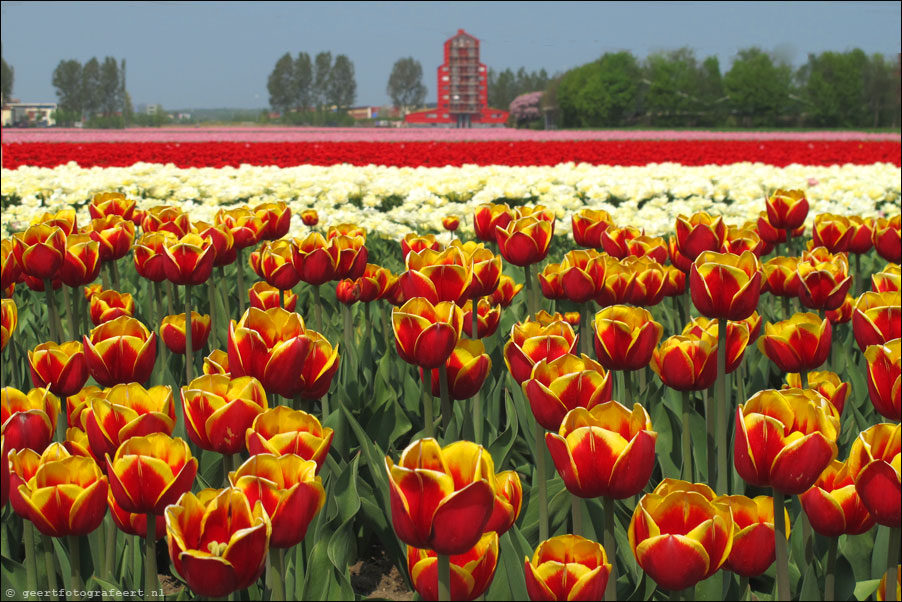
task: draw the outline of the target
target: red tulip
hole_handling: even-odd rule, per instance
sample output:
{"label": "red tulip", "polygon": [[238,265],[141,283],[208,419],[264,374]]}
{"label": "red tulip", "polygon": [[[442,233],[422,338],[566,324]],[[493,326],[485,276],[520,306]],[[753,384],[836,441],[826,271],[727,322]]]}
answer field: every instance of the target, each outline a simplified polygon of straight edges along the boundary
{"label": "red tulip", "polygon": [[839,308],[843,303],[852,283],[852,278],[849,274],[848,258],[845,253],[832,255],[822,247],[818,247],[804,254],[797,267],[797,271],[799,279],[799,299],[803,307],[815,309],[833,310]]}
{"label": "red tulip", "polygon": [[605,230],[614,223],[608,212],[599,210],[584,209],[572,215],[572,232],[575,243],[581,247],[599,249],[603,246],[602,240],[602,236]]}
{"label": "red tulip", "polygon": [[568,412],[576,408],[583,408],[588,410],[611,400],[613,382],[609,374],[601,365],[585,355],[579,357],[568,353],[550,361],[542,358],[534,366],[530,378],[524,381],[521,386],[538,423],[546,430],[557,431]]}
{"label": "red tulip", "polygon": [[92,323],[96,326],[108,321],[124,316],[129,318],[133,316],[134,312],[134,300],[131,294],[127,293],[120,293],[110,289],[98,293],[92,296],[89,301],[89,307]]}
{"label": "red tulip", "polygon": [[609,370],[637,370],[648,365],[663,332],[663,327],[652,319],[651,313],[642,308],[636,308],[623,305],[616,305],[605,308],[596,314],[594,323],[596,355],[603,366]]}
{"label": "red tulip", "polygon": [[119,216],[128,221],[132,221],[136,207],[136,201],[132,199],[128,199],[123,193],[115,192],[102,192],[94,195],[88,207],[89,212],[92,219],[98,219],[114,215]]}
{"label": "red tulip", "polygon": [[66,234],[62,229],[43,224],[31,225],[25,232],[15,234],[13,238],[13,251],[19,266],[25,274],[41,280],[57,277],[58,272],[64,261],[66,253]]}
{"label": "red tulip", "polygon": [[868,385],[869,396],[877,412],[883,416],[892,420],[898,421],[902,412],[902,339],[897,338],[880,345],[873,345],[868,347],[865,352],[865,357],[867,361]]}
{"label": "red tulip", "polygon": [[[741,495],[727,496],[723,495],[714,499],[715,503],[722,502],[728,503],[733,513],[734,529],[732,547],[729,557],[723,567],[743,577],[755,577],[764,573],[775,561],[775,526],[773,498],[766,496],[758,496],[752,499]],[[790,531],[790,521],[788,511],[784,509],[785,533],[788,539]]]}
{"label": "red tulip", "polygon": [[576,535],[568,535],[554,537],[542,542],[536,550],[531,560],[527,558],[524,564],[527,592],[532,601],[582,600],[602,600],[612,568],[604,548],[599,544]]}
{"label": "red tulip", "polygon": [[[494,532],[486,532],[473,548],[466,552],[450,556],[451,577],[449,586],[451,599],[465,601],[473,600],[483,595],[491,583],[498,563],[498,534]],[[408,569],[412,585],[423,600],[438,601],[438,558],[434,551],[407,546],[407,557]]]}
{"label": "red tulip", "polygon": [[525,266],[534,264],[544,260],[547,255],[554,229],[554,222],[530,216],[511,221],[506,228],[496,227],[496,238],[499,250],[504,259],[517,266]]}
{"label": "red tulip", "polygon": [[443,302],[434,305],[424,298],[415,298],[408,301],[401,307],[394,310],[392,316],[393,327],[395,335],[396,349],[403,360],[426,369],[438,368],[450,356],[459,338],[463,322],[462,310],[453,303]]}
{"label": "red tulip", "polygon": [[312,209],[308,209],[301,212],[301,219],[304,224],[310,227],[316,226],[319,221],[319,217],[317,211]]}
{"label": "red tulip", "polygon": [[[464,400],[473,397],[481,388],[491,368],[491,361],[481,341],[477,339],[460,339],[445,364],[448,389],[450,397],[455,400]],[[433,395],[438,396],[440,392],[440,381],[439,370],[433,368],[431,376],[431,388]]]}
{"label": "red tulip", "polygon": [[768,221],[776,228],[785,230],[798,228],[803,225],[809,210],[809,204],[803,191],[779,189],[766,199],[766,206]]}
{"label": "red tulip", "polygon": [[543,359],[550,361],[576,350],[578,339],[572,328],[568,323],[561,321],[554,321],[547,324],[543,324],[537,321],[529,321],[517,324],[512,327],[510,339],[504,346],[503,354],[508,370],[517,382],[521,383],[529,378],[536,363]]}
{"label": "red tulip", "polygon": [[871,345],[879,345],[896,338],[902,337],[902,308],[900,304],[902,300],[902,293],[897,291],[884,293],[866,292],[858,298],[852,316],[852,324],[855,338],[860,350],[864,351]]}
{"label": "red tulip", "polygon": [[256,215],[260,220],[262,224],[262,228],[259,233],[258,240],[275,240],[285,236],[290,228],[291,211],[285,202],[280,201],[260,204],[253,208]]}
{"label": "red tulip", "polygon": [[199,285],[205,283],[210,277],[214,263],[216,250],[211,241],[189,232],[176,241],[171,239],[163,251],[168,261],[163,265],[168,280],[177,285]]}
{"label": "red tulip", "polygon": [[117,502],[124,511],[135,513],[162,514],[167,505],[174,504],[183,493],[190,491],[197,472],[198,462],[191,454],[188,444],[180,439],[174,439],[163,433],[154,433],[147,436],[132,437],[123,443],[116,452],[115,457],[106,456],[106,466],[112,492]]}
{"label": "red tulip", "polygon": [[505,228],[512,220],[514,215],[510,208],[507,204],[484,204],[477,207],[474,213],[474,228],[477,238],[482,241],[489,242],[494,242],[496,239],[496,227]]}
{"label": "red tulip", "polygon": [[873,230],[872,239],[874,247],[882,258],[887,261],[894,263],[900,263],[902,260],[902,217],[898,214],[888,219],[886,218],[879,218],[875,221]]}
{"label": "red tulip", "polygon": [[268,453],[276,455],[295,454],[306,460],[312,460],[318,465],[317,471],[321,468],[328,454],[334,433],[331,428],[323,427],[316,417],[299,410],[294,410],[284,406],[278,406],[264,412],[256,417],[251,427],[245,431],[246,446],[250,454]]}
{"label": "red tulip", "polygon": [[878,524],[898,529],[902,523],[902,488],[900,482],[900,424],[883,423],[872,426],[858,436],[852,445],[847,463],[859,497]]}
{"label": "red tulip", "polygon": [[33,351],[29,350],[28,357],[32,381],[35,387],[42,387],[47,388],[57,396],[68,396],[78,392],[84,385],[88,377],[88,373],[83,344],[79,341],[71,341],[60,344],[49,342],[39,344]]}
{"label": "red tulip", "polygon": [[[702,212],[693,214],[690,218],[680,214],[676,220],[676,251],[690,261],[695,261],[703,252],[721,252],[726,235],[727,229],[722,217],[714,217]],[[675,260],[674,265],[679,266]],[[673,262],[673,253],[671,257]]]}
{"label": "red tulip", "polygon": [[827,319],[821,320],[815,313],[797,313],[789,319],[774,324],[768,323],[765,328],[765,335],[758,340],[759,350],[775,363],[781,371],[798,373],[815,369],[822,365],[828,357],[832,341],[832,326]]}
{"label": "red tulip", "polygon": [[[185,354],[186,348],[186,314],[181,314],[165,316],[162,321],[160,328],[160,335],[169,350],[177,354]],[[208,313],[202,315],[192,310],[191,323],[192,351],[199,352],[206,344],[210,334],[211,324],[211,317]]]}
{"label": "red tulip", "polygon": [[259,381],[252,377],[241,377],[234,379],[224,375],[206,375],[195,379],[181,390],[181,398],[188,435],[192,442],[201,448],[223,454],[235,454],[245,450],[245,431],[250,428],[256,418],[268,408],[266,393]]}
{"label": "red tulip", "polygon": [[27,394],[12,387],[3,387],[0,394],[0,422],[4,444],[2,452],[4,458],[11,449],[31,449],[42,453],[52,441],[60,408],[60,400],[47,389],[41,388],[32,389]]}
{"label": "red tulip", "polygon": [[138,320],[122,316],[94,328],[88,336],[83,337],[85,352],[89,371],[94,379],[103,386],[111,386],[122,383],[147,381],[152,373],[156,357],[156,334],[152,333]]}
{"label": "red tulip", "polygon": [[848,464],[834,459],[829,466],[821,473],[814,485],[800,496],[800,501],[812,527],[816,532],[826,537],[837,537],[843,534],[856,535],[870,530],[876,522],[861,501],[855,489],[854,477],[849,471]]}
{"label": "red tulip", "polygon": [[690,275],[690,288],[693,303],[702,315],[711,318],[734,320],[743,320],[752,314],[757,306],[761,289],[761,266],[754,254],[747,252],[739,255],[704,252],[698,256],[692,267]]}
{"label": "red tulip", "polygon": [[299,279],[313,286],[319,286],[336,278],[337,265],[335,259],[329,252],[327,243],[320,233],[312,232],[303,239],[295,241],[291,248],[293,267]]}

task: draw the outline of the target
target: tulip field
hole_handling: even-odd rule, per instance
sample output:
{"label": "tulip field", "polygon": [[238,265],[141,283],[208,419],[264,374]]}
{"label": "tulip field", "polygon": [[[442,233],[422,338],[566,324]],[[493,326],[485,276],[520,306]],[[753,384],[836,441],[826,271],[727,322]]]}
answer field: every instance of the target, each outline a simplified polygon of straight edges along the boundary
{"label": "tulip field", "polygon": [[432,600],[900,600],[902,328],[902,155],[899,134],[672,132],[362,132],[275,129],[93,133],[86,131],[4,132],[2,182],[2,559],[3,599],[348,600],[378,597]]}

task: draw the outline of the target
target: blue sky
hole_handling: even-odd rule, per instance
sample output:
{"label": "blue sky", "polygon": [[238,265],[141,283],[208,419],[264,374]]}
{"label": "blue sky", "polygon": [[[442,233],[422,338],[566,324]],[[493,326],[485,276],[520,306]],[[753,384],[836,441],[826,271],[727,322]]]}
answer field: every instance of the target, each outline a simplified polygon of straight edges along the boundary
{"label": "blue sky", "polygon": [[435,69],[442,61],[442,42],[462,27],[481,40],[481,60],[495,70],[524,68],[560,72],[596,59],[607,51],[629,50],[640,59],[653,52],[690,46],[700,58],[717,54],[724,72],[739,49],[755,46],[777,53],[795,65],[803,64],[808,54],[859,47],[866,52],[894,55],[900,51],[900,2],[646,2],[642,3],[350,2],[283,3],[279,2],[3,2],[2,7],[2,57],[15,69],[14,96],[27,101],[56,101],[51,75],[59,60],[112,56],[127,61],[127,85],[134,103],[160,103],[167,109],[212,107],[261,108],[268,105],[267,78],[278,58],[286,52],[347,54],[356,67],[357,105],[388,103],[385,87],[395,60],[411,55],[422,63],[428,100],[435,100]]}

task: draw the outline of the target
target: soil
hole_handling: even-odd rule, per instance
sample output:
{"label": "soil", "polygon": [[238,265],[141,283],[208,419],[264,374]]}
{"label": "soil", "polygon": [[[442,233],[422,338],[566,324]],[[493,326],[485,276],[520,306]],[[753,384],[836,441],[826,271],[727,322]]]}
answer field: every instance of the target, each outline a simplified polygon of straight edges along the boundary
{"label": "soil", "polygon": [[414,594],[410,589],[400,571],[386,555],[384,550],[378,547],[373,547],[369,552],[366,558],[359,561],[350,567],[351,583],[356,594],[368,598],[374,598],[399,601],[408,601],[413,600]]}

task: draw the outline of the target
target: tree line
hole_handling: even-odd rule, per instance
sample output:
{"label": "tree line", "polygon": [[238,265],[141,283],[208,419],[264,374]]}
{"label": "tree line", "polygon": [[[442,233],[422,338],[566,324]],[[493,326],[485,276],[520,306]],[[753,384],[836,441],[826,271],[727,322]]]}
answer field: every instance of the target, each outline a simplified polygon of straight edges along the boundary
{"label": "tree line", "polygon": [[900,124],[900,62],[877,54],[869,56],[861,50],[810,54],[806,63],[795,70],[785,62],[758,48],[743,49],[737,54],[728,71],[722,74],[717,56],[699,60],[691,48],[654,53],[641,62],[629,52],[607,53],[597,60],[573,69],[549,81],[544,90],[543,107],[556,113],[558,125],[567,128],[634,126],[672,127],[776,127],[897,128]]}
{"label": "tree line", "polygon": [[[292,123],[329,123],[337,119],[341,121],[341,113],[351,106],[356,99],[356,82],[353,62],[345,54],[339,54],[333,59],[331,51],[316,53],[313,59],[307,52],[299,52],[295,58],[288,52],[279,58],[268,78],[267,85],[270,107],[282,114],[285,121]],[[336,113],[330,117],[330,107],[336,107]]]}
{"label": "tree line", "polygon": [[89,127],[122,127],[133,120],[134,116],[130,98],[126,88],[126,63],[124,58],[118,61],[113,56],[106,56],[101,63],[95,56],[83,64],[74,59],[62,60],[53,71],[52,80],[58,99],[58,109],[55,116],[57,123],[61,125],[69,125],[77,121],[83,121]]}

